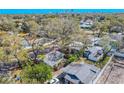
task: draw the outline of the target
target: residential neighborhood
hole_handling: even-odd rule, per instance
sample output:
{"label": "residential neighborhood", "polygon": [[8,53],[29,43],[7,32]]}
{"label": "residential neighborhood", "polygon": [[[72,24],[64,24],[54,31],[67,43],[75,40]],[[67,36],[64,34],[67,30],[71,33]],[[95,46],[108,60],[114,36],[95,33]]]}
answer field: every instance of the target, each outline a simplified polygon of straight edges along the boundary
{"label": "residential neighborhood", "polygon": [[75,14],[62,13],[58,14],[41,14],[19,15],[0,15],[0,83],[3,84],[113,84],[118,83],[116,84],[124,83],[124,52],[124,14],[114,13],[116,14],[93,14],[89,13],[85,14]]}

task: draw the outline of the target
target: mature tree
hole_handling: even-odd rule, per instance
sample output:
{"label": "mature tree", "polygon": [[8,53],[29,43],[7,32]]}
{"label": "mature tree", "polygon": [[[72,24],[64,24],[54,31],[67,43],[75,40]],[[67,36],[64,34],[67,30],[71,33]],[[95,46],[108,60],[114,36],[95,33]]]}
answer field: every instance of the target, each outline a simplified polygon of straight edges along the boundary
{"label": "mature tree", "polygon": [[5,54],[2,47],[1,49],[0,47],[0,61],[3,62],[4,62],[6,58],[5,59]]}
{"label": "mature tree", "polygon": [[30,26],[28,22],[22,22],[20,26],[19,24],[19,31],[23,33],[30,33]]}
{"label": "mature tree", "polygon": [[109,36],[105,36],[101,38],[100,44],[103,48],[103,58],[100,60],[102,61],[106,58],[107,54],[111,49],[113,47],[110,46],[111,38]]}
{"label": "mature tree", "polygon": [[89,35],[84,32],[86,31],[78,31],[71,36],[71,41],[75,41],[83,43],[83,50],[87,49],[90,43],[90,41],[88,36]]}
{"label": "mature tree", "polygon": [[94,30],[98,32],[98,37],[102,37],[105,33],[109,31],[109,27],[110,23],[109,21],[106,21],[102,22],[96,22],[95,25]]}
{"label": "mature tree", "polygon": [[46,29],[47,31],[48,29],[48,35],[53,38],[59,39],[62,40],[58,43],[60,43],[62,48],[66,46],[67,45],[69,40],[70,40],[70,35],[72,35],[72,33],[79,30],[79,26],[76,20],[75,22],[75,19],[71,18],[66,17],[68,18],[55,18],[51,19],[49,23],[47,24]]}
{"label": "mature tree", "polygon": [[18,57],[18,53],[21,47],[20,42],[20,38],[15,36],[11,36],[11,42],[12,40],[11,45],[11,51],[13,51],[12,54],[18,61],[18,64],[21,69],[22,67],[22,65],[20,59]]}
{"label": "mature tree", "polygon": [[13,35],[7,36],[9,35],[6,35],[2,37],[3,41],[2,39],[0,50],[0,56],[1,54],[0,59],[2,62],[9,62],[13,59],[16,59],[18,62],[19,67],[22,68],[22,64],[28,60],[28,51],[23,48],[21,44],[21,42],[22,38],[15,36],[17,35]]}
{"label": "mature tree", "polygon": [[29,22],[28,20],[29,27],[30,25],[30,30],[32,33],[36,33],[37,30],[38,32],[39,25],[34,21],[36,20],[30,20]]}
{"label": "mature tree", "polygon": [[4,35],[6,36],[1,36],[2,39],[1,44],[1,51],[2,55],[1,53],[1,59],[3,57],[4,58],[3,62],[8,62],[9,60],[9,56],[11,55],[11,51],[10,47],[11,41],[8,35]]}
{"label": "mature tree", "polygon": [[122,37],[122,39],[116,41],[117,43],[118,50],[119,49],[123,49],[124,47],[124,37]]}
{"label": "mature tree", "polygon": [[47,80],[51,79],[52,77],[52,72],[51,74],[52,70],[50,67],[43,63],[39,63],[41,64],[36,64],[33,66],[29,66],[25,67],[25,68],[22,72],[22,81],[25,83],[43,83]]}
{"label": "mature tree", "polygon": [[32,63],[37,63],[37,60],[39,52],[41,52],[43,48],[43,44],[40,43],[40,46],[39,43],[41,41],[37,42],[36,43],[37,37],[34,33],[34,36],[33,34],[30,41],[30,37],[26,36],[24,38],[28,43],[31,47],[31,49],[29,49],[33,52],[32,56],[33,54],[33,58],[29,58],[31,57],[28,58],[34,62]]}

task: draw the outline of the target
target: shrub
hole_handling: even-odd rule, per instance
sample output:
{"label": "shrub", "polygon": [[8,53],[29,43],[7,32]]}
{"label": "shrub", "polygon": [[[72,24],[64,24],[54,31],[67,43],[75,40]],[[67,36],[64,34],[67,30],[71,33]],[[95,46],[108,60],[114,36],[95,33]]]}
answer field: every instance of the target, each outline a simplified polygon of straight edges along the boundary
{"label": "shrub", "polygon": [[78,59],[78,55],[74,54],[76,55],[70,55],[68,59],[68,62],[73,62],[77,60]]}

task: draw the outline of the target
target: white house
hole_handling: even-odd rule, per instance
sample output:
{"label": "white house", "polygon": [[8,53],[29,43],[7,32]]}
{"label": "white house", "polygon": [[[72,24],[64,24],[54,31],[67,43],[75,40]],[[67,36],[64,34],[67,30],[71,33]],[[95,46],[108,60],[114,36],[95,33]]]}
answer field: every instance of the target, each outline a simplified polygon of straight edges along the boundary
{"label": "white house", "polygon": [[81,20],[80,23],[80,27],[83,28],[92,28],[93,24],[93,20],[89,19],[85,20]]}

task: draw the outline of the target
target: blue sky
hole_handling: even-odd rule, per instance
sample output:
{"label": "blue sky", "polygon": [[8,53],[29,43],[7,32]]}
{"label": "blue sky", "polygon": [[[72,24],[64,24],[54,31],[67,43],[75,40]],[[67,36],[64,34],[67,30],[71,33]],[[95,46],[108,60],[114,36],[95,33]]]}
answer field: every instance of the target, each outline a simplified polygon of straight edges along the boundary
{"label": "blue sky", "polygon": [[52,14],[57,13],[66,13],[64,12],[69,13],[124,13],[124,9],[0,9],[0,14],[43,14],[54,13]]}

